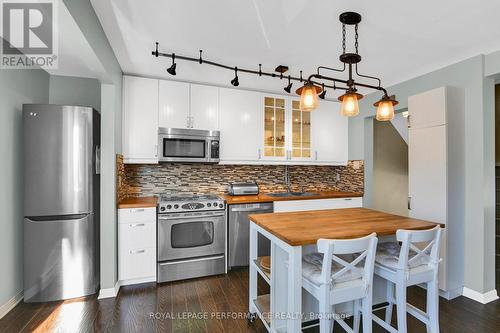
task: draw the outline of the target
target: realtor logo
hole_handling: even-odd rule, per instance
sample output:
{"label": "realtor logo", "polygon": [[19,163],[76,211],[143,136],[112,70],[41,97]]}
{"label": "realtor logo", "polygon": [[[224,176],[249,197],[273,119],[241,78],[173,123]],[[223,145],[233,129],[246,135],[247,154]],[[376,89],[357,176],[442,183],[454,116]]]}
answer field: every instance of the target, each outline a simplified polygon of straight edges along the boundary
{"label": "realtor logo", "polygon": [[1,69],[13,68],[17,69],[22,68],[34,68],[53,69],[57,68],[57,38],[56,1],[52,0],[1,0],[1,17],[2,21],[1,28],[2,43],[1,44]]}

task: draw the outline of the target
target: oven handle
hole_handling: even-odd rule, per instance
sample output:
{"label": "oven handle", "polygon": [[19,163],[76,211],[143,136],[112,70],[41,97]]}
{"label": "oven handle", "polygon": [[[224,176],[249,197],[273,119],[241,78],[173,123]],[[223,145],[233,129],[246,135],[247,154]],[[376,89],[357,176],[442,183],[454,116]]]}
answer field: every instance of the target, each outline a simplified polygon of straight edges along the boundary
{"label": "oven handle", "polygon": [[188,263],[203,261],[209,260],[218,259],[224,258],[224,255],[220,255],[218,256],[206,257],[193,259],[183,260],[169,262],[159,263],[159,266],[163,266],[175,264]]}
{"label": "oven handle", "polygon": [[181,216],[183,217],[175,216],[159,216],[158,219],[159,221],[164,220],[176,220],[195,219],[203,219],[215,217],[222,217],[226,214],[222,213],[220,214],[213,215],[209,215],[189,216]]}

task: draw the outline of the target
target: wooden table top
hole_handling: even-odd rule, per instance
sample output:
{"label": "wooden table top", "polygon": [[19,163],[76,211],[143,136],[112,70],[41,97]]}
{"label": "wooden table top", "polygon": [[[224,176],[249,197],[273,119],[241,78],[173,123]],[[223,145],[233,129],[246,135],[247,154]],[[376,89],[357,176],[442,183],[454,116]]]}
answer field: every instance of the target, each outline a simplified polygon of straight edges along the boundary
{"label": "wooden table top", "polygon": [[146,197],[128,197],[122,200],[117,204],[118,208],[148,208],[155,207],[157,206],[158,198],[155,196],[150,196]]}
{"label": "wooden table top", "polygon": [[321,199],[338,198],[363,197],[363,193],[353,192],[327,191],[311,191],[317,193],[317,195],[305,196],[276,197],[269,196],[269,193],[260,193],[257,195],[251,195],[235,196],[224,194],[223,197],[227,204],[244,204],[248,203],[271,202],[278,201],[301,200]]}
{"label": "wooden table top", "polygon": [[394,235],[398,229],[417,230],[429,229],[439,224],[426,221],[400,216],[363,208],[347,208],[343,209],[323,210],[312,211],[258,214],[250,215],[249,219],[278,238],[293,246],[316,244],[317,240],[321,238],[334,239],[345,239],[362,237],[374,232],[379,236]]}

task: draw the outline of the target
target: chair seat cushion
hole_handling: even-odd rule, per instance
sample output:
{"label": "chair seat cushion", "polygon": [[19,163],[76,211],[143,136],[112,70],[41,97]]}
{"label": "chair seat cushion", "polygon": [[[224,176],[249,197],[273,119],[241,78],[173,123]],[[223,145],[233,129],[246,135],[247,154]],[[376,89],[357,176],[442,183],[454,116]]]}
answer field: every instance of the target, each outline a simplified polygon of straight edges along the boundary
{"label": "chair seat cushion", "polygon": [[[393,269],[397,269],[401,248],[399,244],[395,242],[388,242],[384,243],[380,243],[377,248],[375,262],[383,266]],[[423,255],[414,260],[409,264],[409,268],[412,269],[420,266],[429,264],[430,260],[430,256]],[[409,255],[409,260],[417,254],[414,250],[410,250]]]}
{"label": "chair seat cushion", "polygon": [[[323,254],[315,252],[315,253],[308,254],[303,256],[302,265],[302,274],[304,278],[317,285],[319,285],[322,283],[321,279],[321,275],[323,260]],[[358,270],[347,270],[345,273],[337,277],[333,282],[336,283],[340,283],[358,279],[362,278],[362,273]],[[331,275],[333,275],[345,267],[333,261],[332,262],[332,268]],[[352,261],[352,256],[343,256],[339,255],[340,258],[348,262]]]}

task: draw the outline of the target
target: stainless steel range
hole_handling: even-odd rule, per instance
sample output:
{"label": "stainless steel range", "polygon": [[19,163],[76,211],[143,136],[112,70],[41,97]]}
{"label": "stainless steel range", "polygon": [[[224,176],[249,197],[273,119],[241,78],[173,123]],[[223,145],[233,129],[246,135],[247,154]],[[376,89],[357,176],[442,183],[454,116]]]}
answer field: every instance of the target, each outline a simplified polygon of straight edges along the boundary
{"label": "stainless steel range", "polygon": [[225,205],[224,200],[215,195],[168,195],[160,197],[159,203],[158,226],[158,267],[157,282],[165,282],[225,273],[226,269],[225,249],[226,245],[226,232]]}

